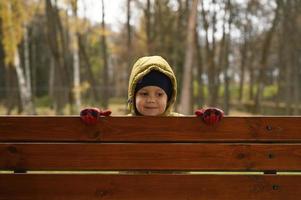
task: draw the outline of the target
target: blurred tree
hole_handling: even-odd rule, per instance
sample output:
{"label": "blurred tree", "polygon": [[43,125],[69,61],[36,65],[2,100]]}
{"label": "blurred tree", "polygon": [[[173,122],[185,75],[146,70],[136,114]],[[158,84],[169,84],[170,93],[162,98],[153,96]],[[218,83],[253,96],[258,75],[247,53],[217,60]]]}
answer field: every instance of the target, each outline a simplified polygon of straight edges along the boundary
{"label": "blurred tree", "polygon": [[110,98],[110,94],[108,90],[109,86],[109,81],[108,66],[108,62],[107,43],[106,37],[105,16],[105,9],[104,0],[102,0],[102,23],[101,21],[102,29],[101,39],[102,55],[103,64],[102,79],[103,79],[102,86],[102,107],[104,108],[108,108],[109,98]]}
{"label": "blurred tree", "polygon": [[194,102],[196,103],[199,108],[203,106],[205,102],[205,90],[204,92],[205,85],[203,79],[204,71],[203,55],[201,46],[202,46],[199,35],[199,30],[200,26],[198,24],[195,32],[196,46],[196,59],[197,73],[195,73],[195,78],[198,87],[193,89],[197,90]]}
{"label": "blurred tree", "polygon": [[[20,58],[20,54],[18,49],[18,45],[19,45],[22,39],[25,39],[25,44],[28,44],[27,25],[27,20],[25,13],[26,6],[24,2],[15,0],[12,1],[8,0],[4,0],[0,2],[0,15],[2,23],[1,22],[3,34],[2,41],[4,47],[5,55],[5,59],[6,71],[10,67],[14,67],[16,72],[19,89],[22,108],[26,114],[34,114],[35,112],[34,106],[32,100],[31,82],[30,75],[30,70],[28,62],[28,48],[25,48],[26,56],[25,68],[21,66]],[[25,29],[25,34],[23,33]]]}
{"label": "blurred tree", "polygon": [[[12,113],[26,111],[24,100],[29,99],[33,105],[46,106],[51,104],[57,114],[77,113],[73,108],[78,107],[80,103],[99,106],[100,101],[110,97],[116,97],[124,100],[126,97],[128,78],[131,66],[138,57],[146,55],[160,55],[167,59],[175,71],[178,81],[178,92],[181,103],[189,101],[188,105],[202,105],[221,106],[226,112],[234,108],[254,110],[261,114],[300,114],[301,61],[300,57],[301,0],[274,0],[268,1],[248,0],[244,1],[232,0],[207,0],[199,2],[199,14],[193,34],[189,31],[189,18],[195,8],[190,0],[123,0],[124,13],[118,13],[126,17],[113,25],[100,19],[100,23],[91,20],[82,11],[87,4],[82,0],[30,0],[24,1],[10,0],[1,0],[0,5],[0,96],[0,102],[5,101],[6,113]],[[191,49],[187,44],[187,39],[194,40],[193,54],[189,53]],[[182,100],[183,95],[189,91],[187,100]],[[183,90],[184,85],[194,89]],[[110,8],[107,6],[100,8],[104,10]],[[71,105],[68,113],[67,105]]]}
{"label": "blurred tree", "polygon": [[[202,23],[204,28],[205,34],[205,60],[207,69],[208,85],[208,99],[209,97],[208,104],[211,106],[216,106],[217,102],[218,95],[219,81],[219,70],[216,65],[216,37],[216,11],[214,8],[211,15],[210,10],[206,10],[205,5],[203,1],[201,1],[201,5]],[[211,10],[216,5],[216,1],[212,0],[211,5],[212,3]]]}
{"label": "blurred tree", "polygon": [[297,0],[287,1],[282,0],[278,0],[277,2],[282,12],[282,18],[281,23],[280,34],[279,61],[283,65],[280,70],[285,75],[283,76],[284,82],[284,87],[280,88],[281,92],[286,94],[284,99],[286,104],[286,114],[296,114],[300,113],[300,107],[299,109],[300,101],[300,94],[301,78],[300,80],[301,70],[300,57],[301,53],[300,51],[301,47],[299,39],[300,37],[300,28],[301,24],[300,17],[301,2]]}
{"label": "blurred tree", "polygon": [[193,107],[192,100],[192,71],[194,59],[195,49],[195,35],[197,16],[198,0],[193,0],[191,12],[189,17],[187,34],[186,45],[185,63],[184,68],[184,72],[182,90],[179,107],[179,112],[185,114],[191,114],[192,112]]}
{"label": "blurred tree", "polygon": [[72,90],[73,86],[72,81],[70,55],[71,55],[70,50],[68,46],[67,34],[65,33],[61,18],[59,14],[59,10],[56,4],[53,4],[51,0],[46,0],[46,4],[47,28],[48,28],[47,32],[49,45],[55,65],[54,69],[54,73],[52,73],[54,76],[52,84],[56,84],[52,86],[59,89],[54,90],[55,102],[54,106],[56,114],[63,114],[63,108],[67,102],[69,103],[70,113],[72,113],[73,107],[74,98]]}
{"label": "blurred tree", "polygon": [[[2,103],[6,103],[2,100],[5,100],[6,93],[5,86],[5,68],[4,59],[3,59],[5,56],[4,53],[3,44],[1,39],[0,41],[0,58],[1,58],[0,61],[0,102]],[[2,31],[3,33],[2,28],[2,19],[0,16],[0,38],[3,38]]]}
{"label": "blurred tree", "polygon": [[252,26],[250,15],[251,4],[250,1],[249,1],[241,17],[242,19],[237,23],[241,23],[238,25],[241,26],[242,41],[240,45],[239,44],[240,58],[240,73],[239,88],[238,101],[241,102],[243,98],[244,90],[245,75],[246,71],[246,66],[250,61],[248,58],[248,54],[250,51],[250,37]]}
{"label": "blurred tree", "polygon": [[[230,68],[229,63],[229,57],[231,53],[230,51],[231,41],[231,29],[233,18],[233,6],[231,0],[226,0],[224,1],[225,13],[223,27],[223,33],[221,45],[220,50],[220,66],[223,66],[224,87],[224,100],[223,107],[225,114],[229,115],[230,97],[229,84],[230,80],[229,69]],[[227,32],[226,30],[227,27]]]}
{"label": "blurred tree", "polygon": [[78,113],[80,111],[81,107],[81,99],[80,80],[80,68],[78,40],[79,40],[79,33],[78,28],[79,30],[77,19],[78,1],[76,0],[71,0],[70,2],[73,15],[73,19],[75,22],[76,23],[72,24],[74,29],[73,31],[70,31],[72,46],[73,59],[73,63],[74,79],[73,77],[74,83],[73,90],[76,108],[76,113]]}
{"label": "blurred tree", "polygon": [[272,22],[272,24],[270,28],[267,32],[265,36],[264,40],[262,44],[262,52],[259,65],[259,74],[257,80],[257,87],[255,100],[254,105],[255,103],[255,113],[260,113],[261,111],[261,104],[264,87],[265,86],[264,83],[266,72],[267,64],[269,53],[269,51],[275,30],[277,26],[279,19],[279,4],[278,2],[275,11],[274,18]]}
{"label": "blurred tree", "polygon": [[126,25],[127,31],[127,50],[128,54],[127,58],[128,72],[128,77],[131,75],[129,75],[131,68],[132,52],[132,36],[131,19],[131,0],[127,0],[127,21]]}
{"label": "blurred tree", "polygon": [[146,20],[145,27],[146,36],[147,52],[149,54],[151,54],[152,50],[152,42],[151,21],[151,4],[150,0],[147,0],[147,5],[145,9],[144,8],[145,22]]}

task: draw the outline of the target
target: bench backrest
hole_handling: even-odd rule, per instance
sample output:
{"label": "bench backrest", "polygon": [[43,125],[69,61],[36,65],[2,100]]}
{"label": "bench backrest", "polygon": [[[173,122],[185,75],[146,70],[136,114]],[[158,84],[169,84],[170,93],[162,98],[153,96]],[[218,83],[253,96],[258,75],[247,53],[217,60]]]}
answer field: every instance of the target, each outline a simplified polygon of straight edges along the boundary
{"label": "bench backrest", "polygon": [[281,172],[296,172],[301,171],[301,117],[225,117],[221,123],[214,126],[205,125],[199,118],[193,117],[113,117],[101,118],[97,126],[85,126],[78,117],[0,117],[0,176],[0,199],[179,199],[260,199],[269,198],[280,199],[287,198],[298,199],[301,194],[301,178],[298,174],[282,175],[276,173]]}

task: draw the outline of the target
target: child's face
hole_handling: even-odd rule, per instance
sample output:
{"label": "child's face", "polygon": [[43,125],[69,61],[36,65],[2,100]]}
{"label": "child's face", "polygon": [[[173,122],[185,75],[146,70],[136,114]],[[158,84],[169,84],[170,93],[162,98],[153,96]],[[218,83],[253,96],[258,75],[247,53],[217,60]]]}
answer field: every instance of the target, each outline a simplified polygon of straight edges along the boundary
{"label": "child's face", "polygon": [[136,93],[135,100],[136,108],[140,114],[144,115],[145,116],[157,116],[163,114],[166,108],[167,104],[167,99],[168,99],[167,95],[164,90],[159,87],[155,86],[147,86],[142,88]]}

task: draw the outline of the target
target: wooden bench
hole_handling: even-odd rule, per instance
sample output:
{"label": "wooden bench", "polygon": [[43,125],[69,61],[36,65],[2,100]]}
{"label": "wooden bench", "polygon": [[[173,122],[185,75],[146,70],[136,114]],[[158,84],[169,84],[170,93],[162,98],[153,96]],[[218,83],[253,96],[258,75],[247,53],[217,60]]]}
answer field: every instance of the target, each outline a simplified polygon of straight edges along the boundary
{"label": "wooden bench", "polygon": [[79,199],[132,200],[139,199],[185,200],[204,199],[208,200],[225,199],[301,199],[301,177],[297,172],[301,171],[301,117],[225,117],[221,123],[211,127],[204,124],[200,119],[193,117],[117,117],[101,118],[96,126],[85,126],[78,117],[0,117],[0,200],[59,199]]}

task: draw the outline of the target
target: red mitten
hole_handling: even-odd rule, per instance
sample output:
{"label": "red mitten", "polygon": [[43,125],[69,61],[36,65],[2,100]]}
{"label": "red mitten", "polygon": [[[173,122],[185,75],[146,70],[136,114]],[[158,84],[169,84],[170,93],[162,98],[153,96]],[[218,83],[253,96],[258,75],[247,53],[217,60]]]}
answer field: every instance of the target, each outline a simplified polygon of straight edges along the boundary
{"label": "red mitten", "polygon": [[112,112],[109,110],[104,110],[104,111],[97,108],[88,108],[81,110],[80,115],[82,121],[87,125],[95,125],[101,116],[107,117],[105,116],[110,116]]}
{"label": "red mitten", "polygon": [[223,118],[224,114],[224,113],[221,109],[210,107],[212,108],[199,109],[195,111],[196,116],[201,117],[206,124],[213,125],[218,122]]}
{"label": "red mitten", "polygon": [[103,116],[110,116],[112,112],[110,111],[112,110],[106,109],[108,110],[104,110],[100,112],[100,115]]}
{"label": "red mitten", "polygon": [[80,115],[81,120],[86,124],[88,125],[92,125],[96,124],[100,116],[101,112],[98,108],[84,108],[86,109],[81,110]]}

